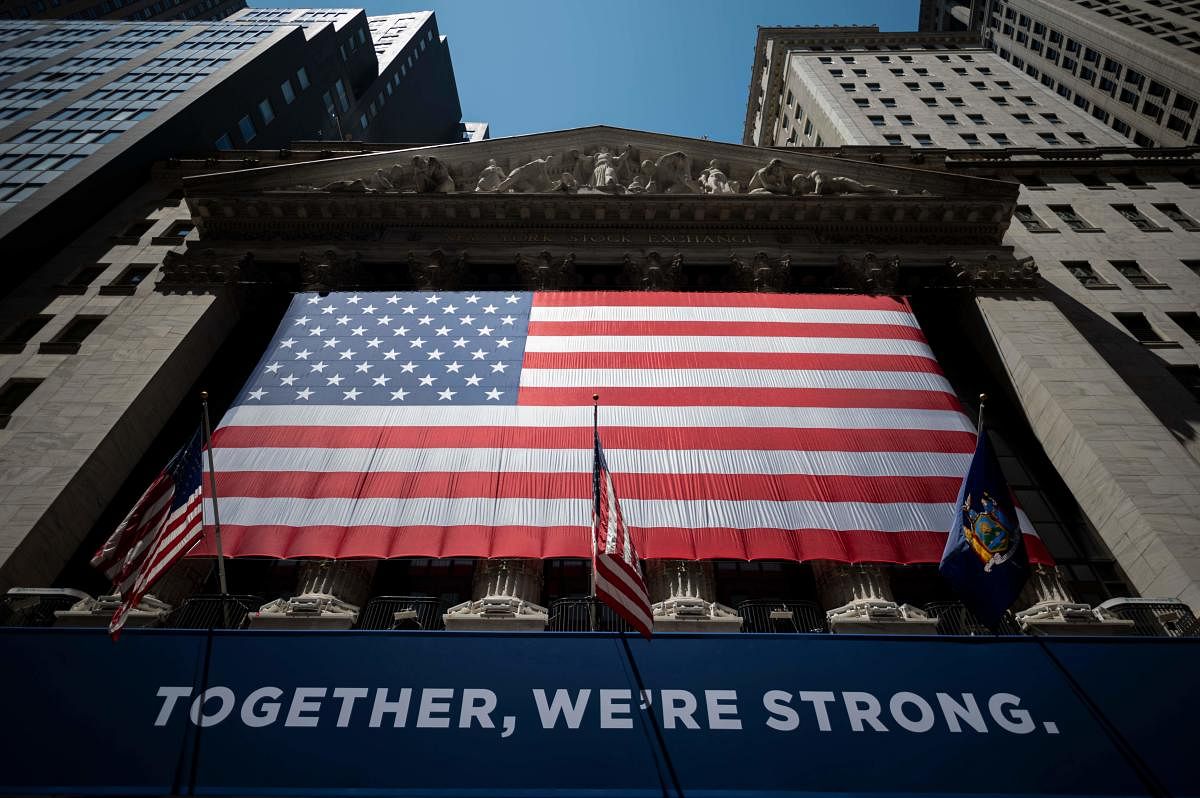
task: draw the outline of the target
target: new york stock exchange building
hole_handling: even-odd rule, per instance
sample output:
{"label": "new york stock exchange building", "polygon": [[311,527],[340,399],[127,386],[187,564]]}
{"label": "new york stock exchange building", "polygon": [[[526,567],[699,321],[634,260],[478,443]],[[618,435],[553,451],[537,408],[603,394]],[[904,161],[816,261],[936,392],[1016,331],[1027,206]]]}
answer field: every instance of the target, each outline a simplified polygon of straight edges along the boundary
{"label": "new york stock exchange building", "polygon": [[[69,321],[46,331],[5,405],[1,676],[9,720],[0,790],[16,794],[460,795],[1195,794],[1196,636],[1200,567],[1195,499],[1200,473],[1187,436],[1145,396],[1155,356],[1044,276],[1029,228],[1012,222],[1021,202],[1012,164],[870,148],[776,149],[596,127],[406,150],[345,144],[169,161],[33,280],[57,295],[43,312]],[[199,424],[201,391],[208,392],[214,430],[205,539],[152,588],[115,644],[104,631],[119,600],[87,562]],[[936,570],[976,442],[980,395],[987,395],[984,428],[1016,500],[1031,574],[996,634],[963,606]],[[590,598],[593,414],[654,607],[654,637],[644,640]],[[1167,153],[1129,163],[1185,173],[1195,153]],[[212,484],[230,597],[218,596]],[[1195,420],[1196,401],[1179,385],[1174,412]]]}

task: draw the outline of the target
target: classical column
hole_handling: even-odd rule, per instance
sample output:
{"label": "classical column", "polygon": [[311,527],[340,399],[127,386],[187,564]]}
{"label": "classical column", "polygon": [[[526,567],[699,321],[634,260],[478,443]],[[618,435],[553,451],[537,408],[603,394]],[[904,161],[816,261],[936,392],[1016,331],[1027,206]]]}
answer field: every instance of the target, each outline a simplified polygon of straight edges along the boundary
{"label": "classical column", "polygon": [[544,631],[548,618],[548,609],[536,603],[540,598],[542,586],[542,562],[533,559],[499,558],[476,561],[472,599],[449,609],[443,617],[447,630],[464,631],[504,630],[509,631]]}
{"label": "classical column", "polygon": [[1063,581],[1057,567],[1035,564],[1017,604],[1027,608],[1016,613],[1016,618],[1023,630],[1031,634],[1062,635],[1116,635],[1133,633],[1134,621],[1103,616],[1087,604],[1076,602]]}
{"label": "classical column", "polygon": [[642,565],[653,609],[655,631],[680,631],[739,632],[743,621],[734,610],[715,601],[714,571],[712,563],[683,560],[645,560]]}
{"label": "classical column", "polygon": [[911,605],[899,605],[894,599],[890,585],[890,574],[887,567],[875,564],[851,564],[820,560],[812,563],[816,583],[832,632],[838,633],[887,634],[935,634],[937,621]]}
{"label": "classical column", "polygon": [[[118,593],[82,599],[66,610],[55,611],[55,627],[82,627],[107,628],[114,614],[121,604],[123,597]],[[152,594],[146,594],[134,609],[127,614],[124,626],[128,628],[148,627],[160,625],[172,611],[172,606],[158,599]]]}
{"label": "classical column", "polygon": [[250,614],[250,628],[329,629],[350,629],[356,622],[359,610],[369,597],[371,584],[377,565],[375,560],[323,560],[306,561],[299,569],[296,595],[286,599],[278,599],[265,605],[258,611]]}

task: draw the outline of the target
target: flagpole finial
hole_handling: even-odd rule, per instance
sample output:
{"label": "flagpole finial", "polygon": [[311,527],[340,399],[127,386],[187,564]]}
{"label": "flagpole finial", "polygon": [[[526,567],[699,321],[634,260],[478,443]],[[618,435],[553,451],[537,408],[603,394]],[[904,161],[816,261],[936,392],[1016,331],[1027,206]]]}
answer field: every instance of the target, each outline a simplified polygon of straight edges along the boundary
{"label": "flagpole finial", "polygon": [[599,399],[600,398],[598,392],[597,394],[593,394],[592,398],[595,403],[598,403]]}
{"label": "flagpole finial", "polygon": [[980,393],[978,398],[980,405],[986,404],[988,400],[988,395],[985,393]]}
{"label": "flagpole finial", "polygon": [[208,392],[206,390],[202,390],[200,393],[200,397],[203,401],[207,401],[209,396]]}

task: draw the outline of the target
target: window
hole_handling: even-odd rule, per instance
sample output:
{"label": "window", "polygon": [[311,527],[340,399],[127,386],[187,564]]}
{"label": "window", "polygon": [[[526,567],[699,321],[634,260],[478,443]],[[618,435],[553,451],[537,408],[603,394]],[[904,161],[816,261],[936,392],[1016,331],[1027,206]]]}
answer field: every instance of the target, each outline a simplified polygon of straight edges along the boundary
{"label": "window", "polygon": [[963,134],[959,134],[964,143],[971,147],[981,146],[981,143],[977,135],[972,133],[967,133]]}
{"label": "window", "polygon": [[880,84],[872,82],[869,82],[865,84],[868,91],[873,92],[879,92],[881,89]]}
{"label": "window", "polygon": [[926,147],[930,147],[934,145],[931,137],[929,134],[920,133],[916,133],[912,135],[919,146]]}
{"label": "window", "polygon": [[103,320],[105,316],[77,315],[55,336],[49,341],[43,343],[39,348],[39,353],[48,354],[73,354],[77,353],[81,344],[99,325]]}
{"label": "window", "polygon": [[960,97],[947,97],[947,101],[954,107],[961,107],[965,106],[964,100]]}
{"label": "window", "polygon": [[1025,113],[1013,113],[1013,118],[1020,123],[1025,125],[1034,124],[1029,114]]}
{"label": "window", "polygon": [[1154,207],[1183,229],[1187,231],[1195,232],[1200,231],[1200,223],[1185,213],[1176,204],[1155,204]]}
{"label": "window", "polygon": [[1093,143],[1083,132],[1068,132],[1068,136],[1074,139],[1078,144],[1088,145]]}
{"label": "window", "polygon": [[984,116],[981,114],[967,114],[968,119],[974,124],[979,125],[985,125],[986,123]]}
{"label": "window", "polygon": [[1132,334],[1135,339],[1142,343],[1160,343],[1166,341],[1152,326],[1144,314],[1136,312],[1130,313],[1115,313],[1113,317]]}
{"label": "window", "polygon": [[1188,311],[1184,312],[1168,312],[1166,315],[1190,337],[1195,341],[1200,341],[1200,315],[1193,311]]}
{"label": "window", "polygon": [[920,84],[916,82],[905,82],[904,85],[912,92],[920,92]]}
{"label": "window", "polygon": [[296,72],[296,78],[301,90],[305,90],[309,87],[310,83],[305,67],[299,67]]}
{"label": "window", "polygon": [[941,92],[945,90],[944,83],[939,81],[930,81],[929,86],[935,91]]}
{"label": "window", "polygon": [[362,130],[366,130],[369,124],[368,116],[365,114],[360,115],[359,123]]}
{"label": "window", "polygon": [[84,289],[88,286],[107,269],[107,265],[102,264],[84,267],[74,274],[63,286],[64,289],[77,289],[75,290],[63,290],[59,293],[75,293],[80,294],[84,293]]}
{"label": "window", "polygon": [[830,76],[836,78],[842,78],[845,72],[841,69],[830,69],[829,72]]}
{"label": "window", "polygon": [[[870,102],[868,98],[857,97],[853,98],[856,105],[860,108],[864,108],[869,107],[869,102]],[[799,118],[799,113],[796,117]]]}
{"label": "window", "polygon": [[997,145],[1008,146],[1012,144],[1011,141],[1005,133],[991,133],[990,136]]}
{"label": "window", "polygon": [[853,83],[841,83],[840,85],[843,91],[850,93],[856,91],[856,85]]}
{"label": "window", "polygon": [[289,78],[281,83],[280,88],[283,97],[286,104],[290,105],[295,100],[295,95]]}
{"label": "window", "polygon": [[162,237],[184,239],[193,231],[194,227],[191,221],[182,220],[174,222],[163,232]]}
{"label": "window", "polygon": [[953,114],[939,114],[939,119],[948,126],[957,126],[959,123],[957,117]]}
{"label": "window", "polygon": [[1029,206],[1025,205],[1018,205],[1015,209],[1014,214],[1015,218],[1019,221],[1031,232],[1040,233],[1057,232],[1052,228],[1045,224],[1043,220],[1035,214]]}
{"label": "window", "polygon": [[1062,143],[1054,133],[1046,132],[1040,132],[1037,134],[1047,145],[1061,145]]}
{"label": "window", "polygon": [[1038,175],[1032,173],[1027,175],[1018,175],[1017,178],[1021,184],[1027,188],[1038,190],[1054,190]]}
{"label": "window", "polygon": [[896,108],[896,102],[894,98],[882,97],[880,100],[881,105],[886,108]]}
{"label": "window", "polygon": [[1078,215],[1070,205],[1049,205],[1049,209],[1059,217],[1073,232],[1101,232],[1100,228],[1096,228],[1092,224],[1082,217]]}
{"label": "window", "polygon": [[263,98],[258,104],[258,108],[262,118],[264,125],[269,125],[273,120],[275,116],[272,106],[268,98]]}
{"label": "window", "polygon": [[1029,96],[1017,96],[1016,99],[1026,106],[1036,106],[1037,102],[1033,98]]}
{"label": "window", "polygon": [[155,270],[155,264],[132,264],[126,268],[110,283],[100,288],[100,293],[104,295],[131,295],[139,284]]}
{"label": "window", "polygon": [[909,115],[897,115],[896,120],[903,126],[913,126],[914,124],[912,117]]}
{"label": "window", "polygon": [[1058,115],[1053,113],[1042,113],[1041,115],[1045,121],[1053,125],[1063,124]]}
{"label": "window", "polygon": [[1160,226],[1140,212],[1134,205],[1124,204],[1115,204],[1111,207],[1138,229],[1145,232],[1158,232],[1165,231],[1168,229]]}
{"label": "window", "polygon": [[335,81],[334,87],[342,113],[349,112],[350,105],[345,87],[341,78]]}
{"label": "window", "polygon": [[139,238],[151,229],[153,221],[143,220],[129,225],[124,229],[120,235],[125,238]]}
{"label": "window", "polygon": [[38,314],[24,319],[8,332],[0,341],[0,353],[17,353],[23,350],[24,346],[53,318],[53,314]]}
{"label": "window", "polygon": [[14,411],[29,397],[42,381],[38,379],[9,379],[0,390],[0,428],[6,427],[10,420]]}
{"label": "window", "polygon": [[1089,173],[1081,173],[1074,175],[1079,182],[1090,189],[1109,189],[1107,182],[1097,174],[1088,172]]}
{"label": "window", "polygon": [[1087,261],[1062,261],[1063,266],[1085,287],[1093,289],[1104,288],[1117,288],[1101,278]]}
{"label": "window", "polygon": [[870,115],[866,118],[875,126],[881,126],[885,125],[885,118],[881,115]]}
{"label": "window", "polygon": [[936,98],[932,97],[922,97],[921,99],[924,104],[928,107],[936,107],[938,104]]}
{"label": "window", "polygon": [[249,143],[256,137],[257,132],[253,122],[247,114],[238,120],[238,127],[244,142]]}
{"label": "window", "polygon": [[233,150],[233,144],[228,133],[224,133],[214,141],[214,146],[216,150],[223,151]]}
{"label": "window", "polygon": [[1163,286],[1145,272],[1136,261],[1128,260],[1118,260],[1109,262],[1130,284],[1138,288],[1158,287]]}
{"label": "window", "polygon": [[890,146],[902,146],[902,137],[898,134],[885,134],[884,137],[886,143]]}
{"label": "window", "polygon": [[996,106],[1009,106],[1008,98],[1001,96],[994,96],[990,98]]}

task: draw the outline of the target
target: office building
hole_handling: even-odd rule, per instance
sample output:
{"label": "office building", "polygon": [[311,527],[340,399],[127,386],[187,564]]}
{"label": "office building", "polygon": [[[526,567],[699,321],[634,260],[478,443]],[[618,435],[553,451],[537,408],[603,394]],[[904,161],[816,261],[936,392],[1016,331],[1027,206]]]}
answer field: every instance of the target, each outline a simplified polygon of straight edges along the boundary
{"label": "office building", "polygon": [[89,21],[96,20],[155,21],[214,21],[223,19],[238,11],[246,8],[246,0],[100,0],[29,0],[5,0],[0,6],[0,20],[31,20],[40,19]]}
{"label": "office building", "polygon": [[1200,143],[1200,126],[1197,119],[1200,79],[1200,10],[1194,3],[1147,0],[1074,0],[1065,3],[1046,0],[975,0],[968,2],[949,0],[922,0],[919,23],[921,31],[970,31],[986,46],[1073,105],[1141,147],[1179,147]]}

